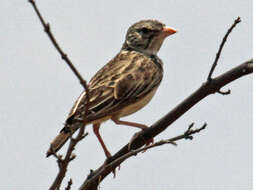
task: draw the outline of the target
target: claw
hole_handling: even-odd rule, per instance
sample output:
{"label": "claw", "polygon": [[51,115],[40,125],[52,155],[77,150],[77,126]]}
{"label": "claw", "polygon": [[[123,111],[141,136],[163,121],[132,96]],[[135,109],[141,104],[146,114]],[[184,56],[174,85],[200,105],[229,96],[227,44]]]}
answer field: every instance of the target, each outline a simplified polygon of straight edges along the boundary
{"label": "claw", "polygon": [[[141,132],[143,131],[141,131],[136,133],[135,133],[133,137],[131,139],[128,145],[128,150],[131,150],[131,146],[135,139],[139,137]],[[143,137],[140,138],[143,138],[143,140],[145,140],[146,141],[145,145],[146,146],[147,146],[154,143],[154,139],[152,138],[148,139],[147,142]],[[144,150],[143,152],[145,152]]]}
{"label": "claw", "polygon": [[[154,139],[152,137],[150,140],[149,138],[146,142],[145,146],[148,146],[153,144],[154,143]],[[143,153],[147,151],[145,150],[143,151],[141,152]]]}
{"label": "claw", "polygon": [[[108,152],[110,154],[106,154],[107,157],[103,165],[103,167],[107,167],[105,166],[110,163],[112,161],[111,158],[112,157],[110,153]],[[120,169],[120,165],[118,166],[112,170],[113,176],[113,178],[116,178],[116,169],[118,168],[119,171]]]}

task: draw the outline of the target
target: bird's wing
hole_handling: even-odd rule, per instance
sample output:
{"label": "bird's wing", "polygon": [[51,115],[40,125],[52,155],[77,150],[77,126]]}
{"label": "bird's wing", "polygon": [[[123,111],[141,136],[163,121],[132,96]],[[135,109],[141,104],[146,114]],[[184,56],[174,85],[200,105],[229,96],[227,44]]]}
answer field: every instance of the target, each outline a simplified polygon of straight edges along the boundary
{"label": "bird's wing", "polygon": [[87,117],[89,121],[96,120],[112,114],[118,111],[126,106],[135,102],[140,98],[151,92],[154,88],[158,86],[162,78],[163,72],[161,68],[156,65],[152,59],[146,56],[136,52],[122,52],[106,65],[93,77],[89,83],[89,112],[85,115],[86,92],[83,92],[76,102],[71,111],[68,120],[77,119],[81,119]]}

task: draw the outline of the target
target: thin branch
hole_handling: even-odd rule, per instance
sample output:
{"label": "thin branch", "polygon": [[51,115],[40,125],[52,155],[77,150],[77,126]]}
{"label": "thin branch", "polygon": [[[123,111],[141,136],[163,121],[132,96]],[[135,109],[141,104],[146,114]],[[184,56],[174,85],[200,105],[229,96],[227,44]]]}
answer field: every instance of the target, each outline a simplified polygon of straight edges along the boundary
{"label": "thin branch", "polygon": [[213,64],[210,71],[207,79],[208,81],[212,80],[212,75],[216,67],[220,56],[224,45],[229,35],[232,31],[235,26],[239,23],[241,22],[241,20],[239,16],[234,22],[232,26],[229,28],[227,32],[223,38],[222,43],[220,44],[218,52],[217,51],[216,56]]}
{"label": "thin branch", "polygon": [[[78,136],[77,134],[76,138],[72,138],[72,134],[68,149],[64,158],[63,160],[62,155],[57,155],[55,152],[54,155],[56,157],[59,169],[59,171],[53,183],[50,188],[50,190],[52,190],[59,189],[64,178],[67,170],[67,168],[70,162],[75,159],[76,156],[72,154],[73,150],[74,150],[77,143],[87,136],[88,133],[84,133],[86,121],[85,120],[83,121],[84,125],[79,129]],[[87,113],[89,106],[89,91],[87,83],[82,77],[81,75],[70,60],[67,55],[62,49],[56,40],[54,36],[51,31],[50,24],[45,22],[45,21],[40,12],[34,0],[29,0],[27,1],[31,4],[35,11],[40,21],[43,26],[44,30],[48,36],[54,46],[58,52],[61,56],[61,57],[67,64],[78,79],[81,84],[85,90],[86,92],[86,102],[85,113]],[[68,184],[69,190],[72,183],[72,179]]]}
{"label": "thin branch", "polygon": [[45,22],[45,21],[40,12],[34,0],[28,0],[29,4],[30,2],[35,11],[40,21],[43,26],[44,30],[50,39],[54,46],[57,50],[61,56],[61,57],[68,65],[72,71],[78,79],[79,81],[86,91],[87,91],[88,87],[86,82],[78,71],[74,66],[70,60],[67,55],[62,49],[59,45],[51,31],[50,24]]}
{"label": "thin branch", "polygon": [[[198,133],[206,128],[207,124],[206,123],[201,127],[193,130],[191,129],[193,125],[192,125],[182,134],[172,138],[164,140],[161,140],[157,142],[152,144],[135,150],[131,150],[127,153],[108,164],[103,167],[103,169],[102,169],[90,178],[87,180],[85,182],[81,187],[80,190],[82,190],[82,187],[84,187],[88,185],[93,181],[100,178],[100,175],[105,171],[109,169],[117,167],[117,166],[125,160],[133,156],[136,156],[138,153],[143,152],[152,148],[160,146],[167,144],[171,144],[175,146],[177,145],[176,142],[177,141],[184,139],[192,139],[194,134]],[[92,171],[90,175],[92,175],[93,171]]]}

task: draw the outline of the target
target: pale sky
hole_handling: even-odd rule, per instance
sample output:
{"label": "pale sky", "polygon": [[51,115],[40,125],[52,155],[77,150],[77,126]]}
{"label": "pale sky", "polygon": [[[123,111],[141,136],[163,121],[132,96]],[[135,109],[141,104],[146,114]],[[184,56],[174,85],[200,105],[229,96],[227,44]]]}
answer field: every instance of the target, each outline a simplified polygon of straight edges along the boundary
{"label": "pale sky", "polygon": [[[124,119],[150,125],[159,119],[189,95],[205,81],[223,36],[236,17],[240,16],[242,20],[229,37],[221,56],[219,64],[214,74],[216,76],[253,57],[253,0],[178,1],[174,0],[153,1],[149,0],[107,1],[98,0],[88,1],[74,0],[37,0],[37,4],[45,18],[51,24],[52,30],[60,44],[87,81],[119,51],[124,40],[125,34],[129,26],[142,19],[157,19],[164,23],[177,29],[178,33],[168,38],[158,54],[164,63],[164,78],[154,98],[144,109]],[[1,189],[22,190],[43,190],[49,188],[58,170],[55,158],[44,158],[50,142],[61,129],[71,107],[83,89],[67,66],[61,59],[44,32],[34,11],[27,0],[0,1],[0,12],[1,28],[0,35],[0,82],[1,86],[0,111],[0,136],[1,158],[0,185]],[[194,141],[180,141],[177,147],[166,145],[151,150],[123,162],[115,180],[110,174],[100,185],[101,190],[111,189],[132,190],[136,189],[155,190],[185,189],[203,190],[225,190],[251,190],[253,186],[252,162],[253,158],[253,125],[253,74],[234,82],[223,89],[231,88],[232,94],[228,96],[216,94],[209,96],[190,110],[163,133],[155,138],[155,141],[168,138],[183,133],[191,122],[195,122],[198,128],[206,121],[209,128],[194,137]],[[69,176],[73,179],[72,189],[77,189],[88,174],[90,169],[96,169],[104,162],[105,156],[90,126],[87,126],[89,134],[76,148],[77,159],[70,166],[62,188],[66,186]],[[102,125],[100,132],[112,155],[129,141],[137,129],[117,125],[109,121]]]}

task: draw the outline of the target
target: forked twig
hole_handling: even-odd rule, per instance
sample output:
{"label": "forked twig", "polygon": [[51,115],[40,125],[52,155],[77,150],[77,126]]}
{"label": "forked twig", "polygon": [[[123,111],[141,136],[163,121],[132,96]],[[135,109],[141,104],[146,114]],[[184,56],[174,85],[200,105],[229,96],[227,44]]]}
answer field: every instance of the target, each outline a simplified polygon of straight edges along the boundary
{"label": "forked twig", "polygon": [[[224,45],[229,35],[237,24],[241,22],[241,21],[240,17],[237,17],[232,25],[228,30],[224,37],[223,38],[223,39],[219,47],[219,49],[217,53],[216,52],[216,56],[213,64],[210,71],[208,76],[207,81],[211,81],[212,79],[212,75],[216,67],[220,56]],[[229,93],[226,93],[222,95],[228,94]]]}

